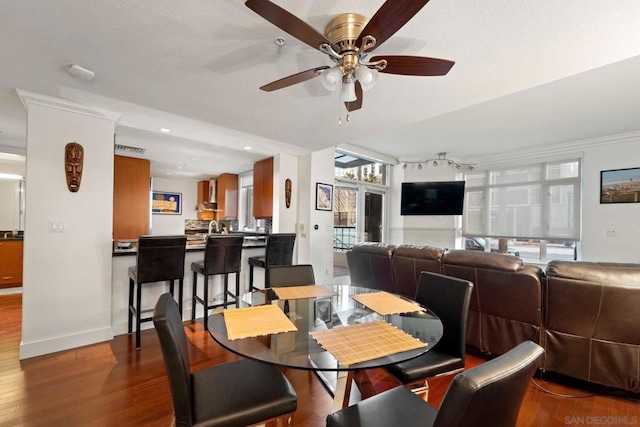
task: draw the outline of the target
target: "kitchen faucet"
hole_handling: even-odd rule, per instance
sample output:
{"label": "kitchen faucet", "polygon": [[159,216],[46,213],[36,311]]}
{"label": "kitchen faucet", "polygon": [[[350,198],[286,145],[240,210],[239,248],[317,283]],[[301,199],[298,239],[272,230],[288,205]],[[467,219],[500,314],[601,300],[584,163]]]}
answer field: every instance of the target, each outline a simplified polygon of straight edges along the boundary
{"label": "kitchen faucet", "polygon": [[219,231],[219,226],[217,221],[215,220],[211,220],[213,221],[210,221],[208,229],[208,234],[211,234],[212,232],[212,228],[214,224],[215,226],[215,232],[218,233]]}

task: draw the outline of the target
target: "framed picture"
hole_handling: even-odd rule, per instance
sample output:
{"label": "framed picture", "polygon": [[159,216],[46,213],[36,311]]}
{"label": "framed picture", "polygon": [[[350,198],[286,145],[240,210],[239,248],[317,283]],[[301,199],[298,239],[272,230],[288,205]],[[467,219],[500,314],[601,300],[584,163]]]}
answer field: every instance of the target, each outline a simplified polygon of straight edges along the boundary
{"label": "framed picture", "polygon": [[600,204],[619,203],[636,203],[640,202],[640,167],[638,168],[633,168],[601,171],[600,200]]}
{"label": "framed picture", "polygon": [[316,210],[332,211],[333,197],[333,185],[321,183],[316,183]]}
{"label": "framed picture", "polygon": [[181,215],[182,197],[181,193],[172,193],[156,191],[152,191],[152,214],[160,214]]}

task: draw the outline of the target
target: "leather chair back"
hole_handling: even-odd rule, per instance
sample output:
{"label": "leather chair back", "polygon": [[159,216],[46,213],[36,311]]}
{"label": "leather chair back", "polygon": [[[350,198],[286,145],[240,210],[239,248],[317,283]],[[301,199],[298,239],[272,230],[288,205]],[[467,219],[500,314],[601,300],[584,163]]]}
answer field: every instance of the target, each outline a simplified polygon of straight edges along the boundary
{"label": "leather chair back", "polygon": [[214,236],[209,235],[206,241],[204,257],[204,268],[207,275],[211,275],[231,273],[238,273],[241,269],[242,245],[245,238],[241,235]]}
{"label": "leather chair back", "polygon": [[411,298],[415,297],[422,271],[437,273],[441,273],[440,261],[444,253],[444,249],[426,246],[400,245],[395,250],[393,257],[393,271],[395,280],[396,290],[398,294]]}
{"label": "leather chair back", "polygon": [[445,252],[442,259],[442,272],[446,275],[471,281],[474,285],[470,304],[467,337],[467,344],[481,351],[497,355],[504,353],[523,341],[529,340],[540,342],[542,319],[542,270],[538,267],[529,265],[525,266],[520,258],[513,256],[496,253],[460,250]]}
{"label": "leather chair back", "polygon": [[474,285],[469,281],[428,272],[421,272],[415,300],[435,313],[442,320],[444,332],[441,339],[434,348],[437,352],[460,358],[462,362],[460,368],[464,367],[465,358],[467,321],[472,290]]}
{"label": "leather chair back", "polygon": [[515,427],[522,402],[528,386],[533,375],[538,366],[539,360],[544,352],[541,347],[529,340],[520,344],[506,353],[460,374],[455,377],[447,392],[437,413],[433,427],[472,427],[482,426],[503,427]]}
{"label": "leather chair back", "polygon": [[136,271],[138,283],[146,283],[170,280],[182,279],[184,276],[184,270],[186,246],[187,237],[184,234],[180,236],[142,236],[138,237],[137,250]]}
{"label": "leather chair back", "polygon": [[395,294],[396,291],[393,274],[393,263],[392,259],[396,246],[382,243],[367,242],[354,245],[351,250],[347,251],[346,257],[350,278],[351,284],[355,286],[359,286],[391,292]]}
{"label": "leather chair back", "polygon": [[194,415],[192,411],[192,388],[189,356],[186,337],[177,304],[169,293],[162,294],[154,307],[153,322],[160,341],[164,361],[169,381],[174,407],[176,426],[190,426],[194,424]]}
{"label": "leather chair back", "polygon": [[296,233],[279,233],[277,234],[272,234],[267,237],[267,245],[265,259],[265,268],[274,265],[292,265],[293,251],[296,237]]}
{"label": "leather chair back", "polygon": [[267,267],[266,273],[268,277],[268,281],[271,287],[282,287],[304,285],[315,285],[315,279],[312,265],[306,264],[302,265],[278,266],[273,266]]}
{"label": "leather chair back", "polygon": [[544,369],[583,380],[638,393],[640,389],[640,367],[638,363],[640,346],[640,264],[552,261],[547,266],[545,293],[545,356]]}

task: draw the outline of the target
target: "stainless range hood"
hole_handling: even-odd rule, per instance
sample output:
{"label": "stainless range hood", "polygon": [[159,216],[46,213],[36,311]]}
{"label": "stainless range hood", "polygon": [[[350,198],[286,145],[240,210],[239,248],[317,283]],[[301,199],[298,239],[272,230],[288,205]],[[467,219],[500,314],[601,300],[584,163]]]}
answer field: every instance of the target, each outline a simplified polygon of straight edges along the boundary
{"label": "stainless range hood", "polygon": [[217,208],[217,179],[212,177],[209,181],[209,203],[212,205],[213,209]]}

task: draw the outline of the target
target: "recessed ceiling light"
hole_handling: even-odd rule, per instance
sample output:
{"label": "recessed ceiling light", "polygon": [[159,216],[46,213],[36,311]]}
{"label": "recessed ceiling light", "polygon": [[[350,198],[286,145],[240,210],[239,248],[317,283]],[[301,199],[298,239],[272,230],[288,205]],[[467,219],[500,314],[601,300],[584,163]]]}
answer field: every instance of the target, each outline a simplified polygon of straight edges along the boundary
{"label": "recessed ceiling light", "polygon": [[198,161],[198,159],[197,158],[193,158],[190,160],[194,161]]}
{"label": "recessed ceiling light", "polygon": [[170,129],[166,128],[160,128],[159,130],[164,133],[170,133],[171,131]]}
{"label": "recessed ceiling light", "polygon": [[246,150],[250,150],[253,148],[249,146],[245,146],[244,149]]}

